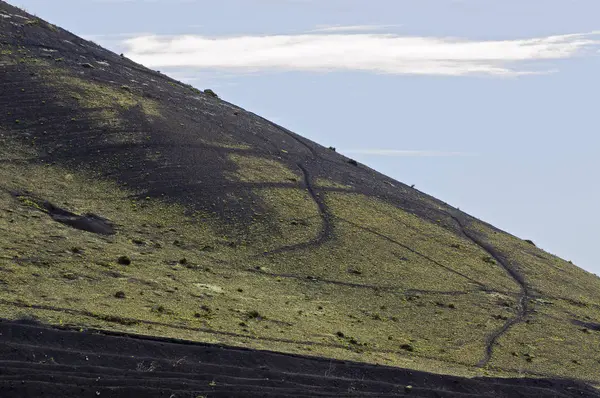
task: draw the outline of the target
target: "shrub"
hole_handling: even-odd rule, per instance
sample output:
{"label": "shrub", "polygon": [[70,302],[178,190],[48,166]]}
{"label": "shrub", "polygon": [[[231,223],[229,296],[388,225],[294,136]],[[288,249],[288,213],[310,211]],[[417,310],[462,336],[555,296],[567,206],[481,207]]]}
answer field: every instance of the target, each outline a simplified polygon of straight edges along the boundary
{"label": "shrub", "polygon": [[492,258],[494,257],[489,256],[485,256],[481,258],[483,259],[482,260],[487,263],[491,264],[495,264],[496,263],[494,259]]}
{"label": "shrub", "polygon": [[260,319],[258,320],[265,318],[256,310],[250,310],[252,311],[248,311],[247,314],[248,318],[253,319]]}
{"label": "shrub", "polygon": [[127,256],[120,256],[117,260],[118,264],[123,265],[130,265],[131,263],[131,259]]}
{"label": "shrub", "polygon": [[205,95],[215,98],[219,98],[217,94],[211,89],[205,89],[204,92]]}
{"label": "shrub", "polygon": [[402,349],[406,351],[412,352],[414,351],[414,347],[410,344],[403,344],[399,347]]}

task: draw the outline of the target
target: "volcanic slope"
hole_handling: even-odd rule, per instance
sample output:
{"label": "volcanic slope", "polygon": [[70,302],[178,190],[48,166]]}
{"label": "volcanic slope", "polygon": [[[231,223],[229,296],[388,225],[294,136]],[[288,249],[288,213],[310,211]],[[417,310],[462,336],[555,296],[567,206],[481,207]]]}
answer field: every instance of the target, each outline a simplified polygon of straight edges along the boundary
{"label": "volcanic slope", "polygon": [[135,63],[0,1],[0,313],[4,319],[34,318],[45,324],[99,329],[379,364],[461,376],[533,376],[574,378],[600,384],[600,278],[442,202],[383,175],[236,106]]}

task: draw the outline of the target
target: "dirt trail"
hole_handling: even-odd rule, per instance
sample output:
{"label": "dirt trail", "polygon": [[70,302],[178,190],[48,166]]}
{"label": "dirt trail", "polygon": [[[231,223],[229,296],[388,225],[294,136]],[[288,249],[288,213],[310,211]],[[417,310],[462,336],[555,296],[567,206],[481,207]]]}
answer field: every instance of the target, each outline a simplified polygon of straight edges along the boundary
{"label": "dirt trail", "polygon": [[370,228],[359,225],[346,219],[339,217],[335,217],[351,225],[356,228],[370,233],[388,241],[389,242],[399,246],[409,251],[450,272],[470,281],[472,283],[478,286],[483,290],[489,290],[485,284],[478,281],[437,261],[430,257],[416,250],[393,239]]}
{"label": "dirt trail", "polygon": [[332,217],[325,203],[320,196],[316,193],[312,184],[312,180],[308,170],[303,164],[297,162],[297,165],[303,174],[304,184],[312,199],[318,207],[319,215],[322,221],[321,229],[316,237],[308,241],[278,248],[262,254],[265,255],[270,255],[297,250],[312,247],[316,247],[321,245],[333,237],[333,225],[331,221]]}
{"label": "dirt trail", "polygon": [[490,361],[493,354],[494,347],[499,339],[514,325],[524,321],[530,311],[529,304],[529,300],[532,298],[524,276],[516,269],[492,246],[484,242],[466,228],[459,218],[449,213],[448,214],[458,225],[463,235],[490,255],[506,272],[520,287],[518,303],[515,316],[509,319],[498,329],[487,336],[484,356],[477,364],[478,367],[485,367]]}

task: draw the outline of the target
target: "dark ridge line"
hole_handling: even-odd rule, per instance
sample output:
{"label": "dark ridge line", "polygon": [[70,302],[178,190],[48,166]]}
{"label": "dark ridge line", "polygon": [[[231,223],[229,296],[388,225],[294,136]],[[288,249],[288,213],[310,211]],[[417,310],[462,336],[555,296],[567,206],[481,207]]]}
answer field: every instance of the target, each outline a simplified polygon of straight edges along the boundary
{"label": "dark ridge line", "polygon": [[532,297],[529,292],[529,288],[526,283],[523,275],[506,262],[501,254],[498,253],[493,247],[477,238],[477,236],[468,231],[460,220],[451,213],[447,213],[458,225],[463,235],[465,236],[475,244],[488,253],[491,257],[495,259],[505,271],[520,287],[518,306],[515,316],[506,321],[502,327],[488,335],[486,339],[486,347],[484,357],[477,363],[476,367],[485,367],[492,359],[494,347],[497,343],[498,339],[501,337],[513,326],[524,321],[531,311],[529,307],[529,301]]}
{"label": "dark ridge line", "polygon": [[269,251],[263,253],[262,256],[266,256],[303,249],[310,247],[318,247],[330,240],[333,236],[333,226],[331,222],[332,215],[330,214],[326,205],[315,191],[312,185],[310,174],[304,165],[297,163],[304,176],[304,184],[314,202],[315,202],[319,210],[319,214],[322,220],[322,225],[321,230],[317,236],[309,241],[291,245],[285,246]]}
{"label": "dark ridge line", "polygon": [[457,296],[480,292],[487,292],[504,293],[499,291],[476,289],[478,290],[456,291],[441,291],[417,289],[403,289],[393,286],[381,286],[348,282],[327,279],[323,279],[316,277],[298,275],[285,273],[281,274],[269,272],[251,268],[244,271],[268,276],[295,279],[303,281],[309,281],[317,283],[322,283],[364,289],[370,289],[376,291],[383,291],[394,292],[408,296],[416,294],[446,295],[451,296]]}
{"label": "dark ridge line", "polygon": [[460,276],[482,287],[486,291],[494,291],[490,289],[484,284],[462,273],[442,264],[435,260],[423,254],[418,251],[413,249],[408,246],[401,243],[387,236],[369,228],[361,226],[346,219],[338,216],[334,216],[334,217],[351,225],[357,228],[373,234],[388,241],[406,249],[415,254],[450,272]]}

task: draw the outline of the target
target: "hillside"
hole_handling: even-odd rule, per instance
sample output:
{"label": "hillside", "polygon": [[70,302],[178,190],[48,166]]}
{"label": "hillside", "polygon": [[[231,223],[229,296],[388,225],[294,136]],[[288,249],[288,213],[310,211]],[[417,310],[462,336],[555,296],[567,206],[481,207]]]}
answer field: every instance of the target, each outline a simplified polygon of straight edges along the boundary
{"label": "hillside", "polygon": [[221,99],[146,68],[0,1],[0,310],[6,320],[24,319],[75,330],[96,329],[368,363],[460,376],[571,378],[600,386],[600,278],[461,211]]}

